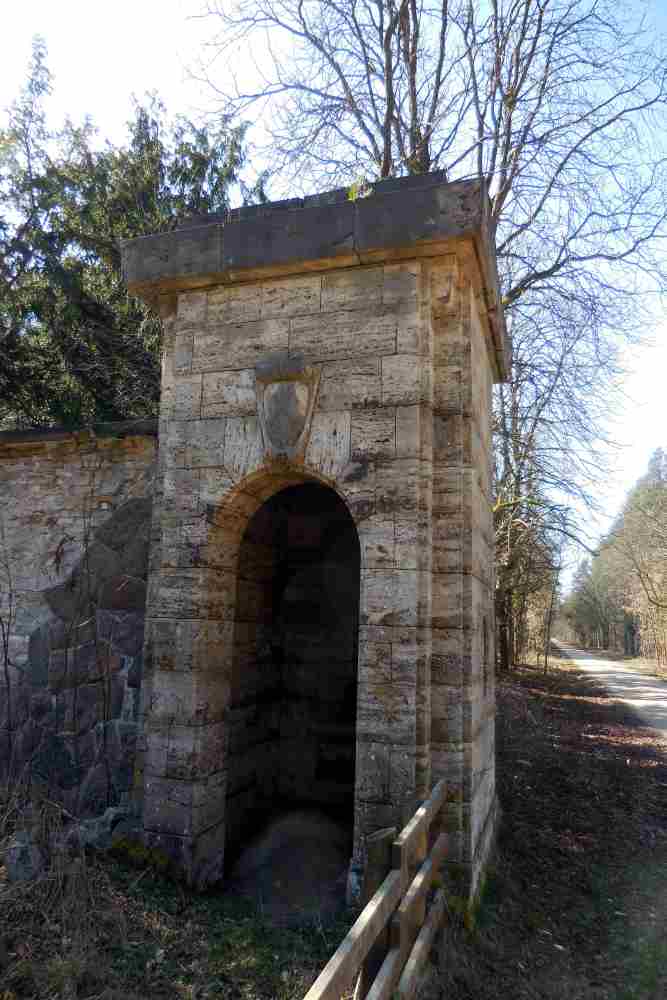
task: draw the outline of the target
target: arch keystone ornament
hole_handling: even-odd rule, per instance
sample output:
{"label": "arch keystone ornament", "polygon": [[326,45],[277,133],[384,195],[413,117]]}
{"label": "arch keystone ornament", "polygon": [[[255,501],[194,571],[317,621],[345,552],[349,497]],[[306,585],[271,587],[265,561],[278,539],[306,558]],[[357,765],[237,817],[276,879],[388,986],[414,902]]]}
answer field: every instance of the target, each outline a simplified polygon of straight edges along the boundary
{"label": "arch keystone ornament", "polygon": [[307,366],[302,355],[289,356],[287,352],[276,352],[258,362],[255,368],[257,408],[266,458],[294,461],[303,459],[307,447],[320,379],[320,368]]}

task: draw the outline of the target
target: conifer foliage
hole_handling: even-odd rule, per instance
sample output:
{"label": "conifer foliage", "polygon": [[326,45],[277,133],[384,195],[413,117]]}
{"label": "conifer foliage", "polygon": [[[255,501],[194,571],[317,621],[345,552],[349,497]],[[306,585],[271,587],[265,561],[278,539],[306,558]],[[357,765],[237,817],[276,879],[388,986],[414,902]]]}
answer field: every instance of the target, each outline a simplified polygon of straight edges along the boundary
{"label": "conifer foliage", "polygon": [[76,425],[150,415],[156,412],[159,390],[160,320],[143,304],[127,295],[121,278],[120,239],[173,229],[187,215],[226,210],[229,188],[237,179],[243,162],[243,126],[228,128],[224,122],[212,133],[180,117],[170,119],[157,96],[135,104],[123,145],[101,144],[90,119],[78,125],[68,120],[58,132],[49,129],[45,107],[53,86],[43,42],[36,38],[26,85],[8,113],[0,139],[0,427]]}

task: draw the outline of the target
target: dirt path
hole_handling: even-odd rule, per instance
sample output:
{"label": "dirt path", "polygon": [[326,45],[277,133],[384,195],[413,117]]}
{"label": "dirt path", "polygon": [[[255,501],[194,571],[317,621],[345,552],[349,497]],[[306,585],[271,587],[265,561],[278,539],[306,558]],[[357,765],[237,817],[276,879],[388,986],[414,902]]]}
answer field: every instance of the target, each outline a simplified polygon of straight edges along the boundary
{"label": "dirt path", "polygon": [[572,660],[598,683],[614,698],[622,701],[631,707],[647,727],[667,733],[667,682],[633,670],[630,666],[608,659],[601,658],[597,655],[560,642],[562,654]]}

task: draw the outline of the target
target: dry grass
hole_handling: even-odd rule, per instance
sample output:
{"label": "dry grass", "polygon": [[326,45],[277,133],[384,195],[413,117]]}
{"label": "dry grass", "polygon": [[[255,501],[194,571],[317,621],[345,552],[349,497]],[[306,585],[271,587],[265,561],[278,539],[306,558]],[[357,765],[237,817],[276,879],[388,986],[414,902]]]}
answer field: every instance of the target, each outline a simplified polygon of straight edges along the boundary
{"label": "dry grass", "polygon": [[[513,1000],[665,1000],[667,984],[667,748],[621,704],[611,701],[571,663],[555,660],[548,676],[526,666],[499,684],[498,771],[503,818],[498,851],[475,927],[468,929],[451,924],[439,976],[431,980],[423,1000],[493,1000],[503,996]],[[218,892],[198,897],[165,878],[142,861],[138,866],[117,858],[69,857],[55,852],[44,875],[30,886],[14,887],[0,881],[0,1000],[31,998],[82,1000],[273,1000],[295,1000],[302,997],[347,930],[348,923],[316,921],[276,930],[256,908]],[[61,818],[44,800],[32,816],[45,835]],[[4,832],[26,820],[15,807],[4,815]]]}
{"label": "dry grass", "polygon": [[126,928],[123,911],[114,894],[109,874],[104,866],[84,852],[59,847],[66,819],[62,809],[49,799],[47,792],[38,786],[19,785],[0,797],[0,849],[10,842],[16,830],[29,831],[44,860],[44,867],[38,877],[28,882],[9,884],[4,867],[0,867],[0,999],[7,1000],[22,997],[74,997],[101,994],[106,987],[105,963],[99,959],[111,942],[124,943]]}
{"label": "dry grass", "polygon": [[[274,928],[255,906],[221,893],[195,895],[146,864],[145,856],[138,865],[123,858],[50,850],[45,871],[33,882],[9,885],[0,866],[0,1000],[39,998],[46,1000],[204,1000],[209,997],[239,1000],[291,1000],[302,997],[349,927],[346,915],[336,921],[312,919],[284,929]],[[63,820],[59,810],[47,801],[34,801],[6,804],[0,819],[0,839],[10,837],[15,828],[31,827],[45,852]]]}

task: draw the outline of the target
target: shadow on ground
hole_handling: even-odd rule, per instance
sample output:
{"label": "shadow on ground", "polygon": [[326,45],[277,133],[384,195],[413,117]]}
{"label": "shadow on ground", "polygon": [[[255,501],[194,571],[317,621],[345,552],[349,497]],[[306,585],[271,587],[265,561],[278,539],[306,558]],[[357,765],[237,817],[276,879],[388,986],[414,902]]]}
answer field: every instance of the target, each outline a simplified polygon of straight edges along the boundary
{"label": "shadow on ground", "polygon": [[[498,785],[503,814],[498,851],[475,928],[469,933],[453,925],[447,939],[438,990],[453,1000],[488,1000],[496,997],[610,1000],[664,1000],[667,988],[667,743],[657,732],[644,727],[634,710],[606,696],[601,683],[590,679],[568,661],[556,660],[549,675],[527,667],[516,671],[498,684]],[[440,994],[431,989],[429,1000]]]}
{"label": "shadow on ground", "polygon": [[[664,1000],[667,991],[667,746],[654,731],[642,727],[633,710],[607,697],[600,686],[566,661],[560,661],[548,675],[524,667],[498,683],[498,784],[503,813],[498,852],[476,924],[466,930],[452,914],[438,977],[432,980],[421,1000],[563,1000]],[[44,879],[20,890],[3,882],[0,868],[0,996],[5,1000],[64,996],[90,1000],[185,1000],[300,1000],[347,931],[354,913],[329,922],[322,912],[282,927],[267,919],[262,907],[222,891],[198,896],[159,874],[149,862],[86,856],[65,870],[51,869]],[[247,873],[267,873],[261,849]],[[298,876],[307,894],[308,869],[291,872],[288,852],[284,870]]]}
{"label": "shadow on ground", "polygon": [[279,925],[318,919],[329,920],[344,909],[346,883],[351,841],[350,832],[318,810],[291,810],[271,821],[245,849],[236,863],[224,890],[254,903],[268,920]]}

